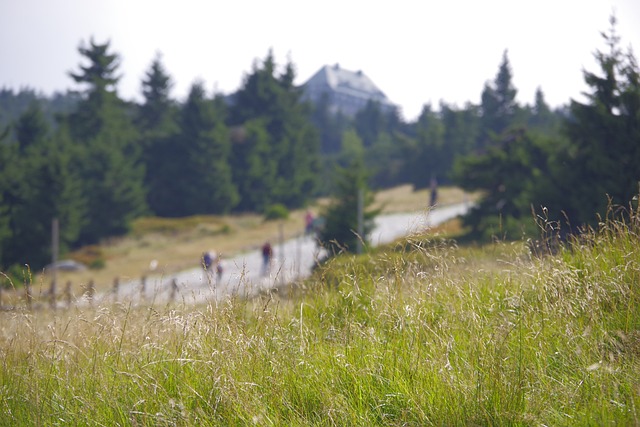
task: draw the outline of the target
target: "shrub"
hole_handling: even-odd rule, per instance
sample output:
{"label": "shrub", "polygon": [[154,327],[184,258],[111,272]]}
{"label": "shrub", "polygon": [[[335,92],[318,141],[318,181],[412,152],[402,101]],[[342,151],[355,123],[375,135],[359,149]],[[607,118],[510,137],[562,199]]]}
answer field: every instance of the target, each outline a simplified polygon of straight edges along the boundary
{"label": "shrub", "polygon": [[289,216],[289,211],[284,205],[276,203],[278,204],[273,204],[268,206],[265,210],[264,214],[265,220],[270,221],[270,220],[287,219]]}

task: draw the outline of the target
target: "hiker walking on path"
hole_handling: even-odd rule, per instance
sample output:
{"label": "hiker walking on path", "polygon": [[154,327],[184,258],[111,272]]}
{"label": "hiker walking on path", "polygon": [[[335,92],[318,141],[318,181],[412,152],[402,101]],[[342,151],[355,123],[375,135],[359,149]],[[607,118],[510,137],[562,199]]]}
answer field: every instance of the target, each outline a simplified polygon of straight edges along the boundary
{"label": "hiker walking on path", "polygon": [[201,261],[201,263],[202,267],[205,272],[209,272],[211,268],[211,266],[213,262],[213,258],[211,252],[207,251],[202,254]]}
{"label": "hiker walking on path", "polygon": [[438,195],[438,185],[437,181],[435,177],[432,177],[430,183],[430,207],[432,208],[436,206]]}
{"label": "hiker walking on path", "polygon": [[305,234],[308,235],[312,234],[313,230],[314,218],[313,214],[309,211],[307,211],[305,217]]}
{"label": "hiker walking on path", "polygon": [[219,284],[220,284],[222,279],[222,275],[224,271],[224,269],[221,262],[221,255],[219,255],[217,259],[216,266],[216,270],[217,278],[216,283]]}
{"label": "hiker walking on path", "polygon": [[273,250],[271,245],[268,241],[263,245],[262,249],[263,265],[262,272],[262,276],[266,276],[269,272],[270,270],[271,262],[273,255]]}
{"label": "hiker walking on path", "polygon": [[[218,254],[214,251],[207,251],[203,253],[201,259],[201,264],[204,271],[207,277],[212,278],[214,273],[217,272],[219,265],[219,259]],[[220,275],[220,273],[217,274]]]}

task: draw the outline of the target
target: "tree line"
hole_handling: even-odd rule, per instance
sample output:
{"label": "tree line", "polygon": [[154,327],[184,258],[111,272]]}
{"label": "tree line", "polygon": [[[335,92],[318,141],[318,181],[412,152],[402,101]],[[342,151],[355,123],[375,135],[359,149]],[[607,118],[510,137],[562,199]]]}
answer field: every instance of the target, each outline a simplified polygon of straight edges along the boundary
{"label": "tree line", "polygon": [[[39,269],[50,260],[50,226],[53,218],[59,218],[61,252],[127,232],[132,220],[143,215],[174,217],[201,214],[225,214],[232,210],[261,212],[268,206],[278,203],[290,208],[302,206],[317,192],[319,164],[319,139],[317,131],[307,118],[309,106],[301,102],[301,91],[293,85],[295,76],[292,63],[279,73],[271,53],[248,74],[231,102],[220,94],[208,95],[201,80],[193,82],[185,102],[179,103],[170,97],[172,82],[159,57],[155,58],[141,82],[143,101],[139,104],[124,101],[117,94],[119,56],[111,51],[110,42],[98,43],[93,40],[79,47],[82,63],[68,75],[78,86],[77,93],[69,98],[76,103],[73,109],[50,112],[51,104],[34,98],[13,122],[0,133],[0,266],[4,270],[14,265]],[[29,95],[20,93],[17,100]],[[9,91],[3,90],[6,99]]]}
{"label": "tree line", "polygon": [[[640,72],[632,48],[623,49],[616,31],[616,20],[612,15],[610,28],[602,34],[605,47],[594,52],[599,70],[584,70],[583,77],[586,84],[585,101],[571,100],[568,106],[552,110],[546,103],[541,89],[537,90],[533,106],[519,105],[516,100],[517,93],[506,50],[495,78],[484,85],[479,105],[468,104],[461,109],[441,103],[438,112],[427,104],[415,123],[405,124],[392,115],[384,118],[371,104],[356,116],[353,134],[345,134],[341,148],[351,153],[345,158],[353,158],[353,152],[362,152],[371,175],[370,183],[375,187],[407,182],[417,187],[426,187],[432,178],[457,185],[468,191],[479,191],[482,198],[463,220],[471,236],[479,239],[537,237],[542,233],[562,238],[582,233],[585,228],[595,228],[607,214],[629,215],[629,209],[637,209],[640,189]],[[349,195],[353,198],[356,191],[352,183]],[[350,229],[355,229],[353,216]],[[354,149],[360,144],[365,150]]]}
{"label": "tree line", "polygon": [[[145,215],[169,217],[251,211],[260,212],[277,203],[293,209],[305,205],[313,196],[338,193],[341,199],[354,201],[353,192],[411,183],[417,188],[427,187],[432,179],[482,191],[483,197],[465,221],[478,236],[508,231],[513,238],[534,227],[530,212],[544,209],[546,217],[575,226],[597,223],[597,213],[605,214],[608,194],[614,203],[626,204],[637,193],[640,168],[638,122],[638,68],[632,53],[621,51],[614,24],[605,37],[608,51],[596,53],[602,73],[585,72],[584,78],[591,90],[585,104],[572,100],[569,106],[552,110],[545,101],[543,91],[538,89],[533,105],[518,105],[506,50],[495,77],[482,88],[481,102],[460,107],[441,101],[437,109],[428,103],[414,122],[403,121],[399,111],[385,112],[373,101],[353,117],[331,113],[325,100],[313,105],[303,102],[302,88],[295,86],[295,66],[291,62],[279,67],[270,51],[263,61],[256,61],[237,92],[229,95],[207,93],[201,81],[194,81],[183,103],[171,98],[172,79],[158,55],[152,62],[141,82],[143,100],[139,103],[124,101],[117,95],[119,57],[107,43],[89,42],[78,49],[83,62],[69,76],[78,85],[78,91],[46,100],[30,92],[0,91],[0,265],[3,271],[13,265],[41,268],[50,258],[50,219],[59,218],[62,251],[125,233],[134,218]],[[356,229],[338,213],[343,228]]]}

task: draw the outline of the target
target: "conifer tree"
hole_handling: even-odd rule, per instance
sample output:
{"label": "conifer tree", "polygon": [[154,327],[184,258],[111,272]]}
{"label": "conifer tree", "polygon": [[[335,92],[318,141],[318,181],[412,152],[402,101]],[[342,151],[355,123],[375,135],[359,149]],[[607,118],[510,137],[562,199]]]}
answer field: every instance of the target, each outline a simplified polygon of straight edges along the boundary
{"label": "conifer tree", "polygon": [[560,120],[560,116],[552,111],[545,99],[544,93],[541,88],[537,88],[535,95],[535,101],[529,117],[527,125],[531,130],[542,133],[546,135],[555,135],[559,133]]}
{"label": "conifer tree", "polygon": [[29,264],[32,270],[36,271],[50,260],[51,252],[51,225],[54,218],[59,219],[60,229],[60,241],[62,252],[71,247],[76,241],[84,221],[85,206],[81,191],[81,181],[73,172],[70,166],[73,150],[68,139],[64,139],[62,128],[53,138],[50,134],[49,128],[38,105],[34,104],[16,123],[17,144],[20,148],[20,156],[14,160],[16,171],[23,171],[18,180],[14,182],[7,203],[9,209],[12,234],[10,240],[11,252],[5,260],[9,264]]}
{"label": "conifer tree", "polygon": [[640,178],[640,72],[632,50],[624,53],[620,47],[620,40],[615,30],[616,20],[612,15],[610,22],[611,26],[608,32],[603,34],[607,49],[594,54],[600,68],[599,72],[584,71],[584,78],[589,88],[586,103],[572,100],[570,107],[571,117],[565,122],[565,133],[570,142],[568,149],[563,152],[559,160],[564,166],[558,179],[564,201],[562,205],[554,207],[555,213],[562,210],[574,228],[584,224],[594,225],[598,222],[597,214],[605,216],[609,200],[615,205],[627,206],[633,197],[638,195]]}
{"label": "conifer tree", "polygon": [[227,212],[237,204],[238,198],[237,190],[232,180],[231,170],[229,164],[231,146],[229,133],[224,121],[224,112],[220,111],[222,103],[215,104],[206,97],[204,88],[201,82],[195,82],[192,86],[187,100],[181,113],[179,143],[184,151],[185,164],[180,165],[183,169],[182,176],[175,177],[184,183],[184,205],[187,214],[218,214]]}
{"label": "conifer tree", "polygon": [[237,185],[240,201],[236,207],[237,211],[253,211],[262,212],[272,200],[271,193],[275,185],[277,167],[276,160],[271,153],[270,140],[262,119],[248,120],[241,126],[234,128],[231,133],[232,149],[232,167],[233,182]]}
{"label": "conifer tree", "polygon": [[[360,239],[365,247],[368,242],[368,238],[374,227],[374,220],[379,210],[370,209],[374,201],[374,196],[367,184],[368,175],[361,157],[354,157],[347,167],[339,167],[335,176],[335,192],[333,201],[322,213],[325,223],[319,234],[319,241],[328,251],[330,256],[344,251],[355,252]],[[362,197],[363,220],[362,229],[362,235],[358,236],[358,211],[359,197]]]}
{"label": "conifer tree", "polygon": [[75,164],[79,171],[84,185],[84,194],[87,201],[89,221],[79,237],[83,243],[94,242],[104,237],[123,233],[127,231],[131,220],[146,213],[145,189],[143,184],[144,170],[140,157],[141,153],[136,132],[131,120],[131,114],[125,103],[117,97],[116,86],[119,79],[117,72],[119,61],[118,55],[110,52],[110,43],[98,44],[92,39],[88,46],[80,45],[79,52],[88,64],[79,66],[80,71],[76,73],[69,73],[74,81],[85,86],[82,99],[79,103],[78,108],[68,119],[72,137],[83,150]]}
{"label": "conifer tree", "polygon": [[429,186],[431,179],[438,178],[442,179],[449,170],[451,166],[452,160],[449,151],[453,146],[444,143],[444,127],[441,119],[432,109],[431,105],[428,104],[424,106],[416,124],[416,148],[410,159],[410,168],[412,171],[412,182],[415,188],[424,188]]}
{"label": "conifer tree", "polygon": [[12,241],[13,233],[11,227],[11,209],[10,205],[15,197],[15,185],[21,181],[21,172],[16,163],[17,155],[17,144],[10,144],[8,141],[8,132],[0,132],[0,166],[0,201],[0,269],[3,270],[10,266],[12,253]]}
{"label": "conifer tree", "polygon": [[507,129],[508,126],[512,124],[518,107],[515,99],[517,92],[512,82],[512,73],[506,50],[503,55],[499,70],[493,82],[485,84],[482,94],[481,101],[481,118],[482,130],[478,143],[480,147],[486,146],[490,140],[498,136]]}
{"label": "conifer tree", "polygon": [[170,97],[170,92],[173,86],[173,81],[161,61],[160,55],[157,55],[152,62],[142,81],[142,92],[144,99],[138,110],[137,121],[137,125],[143,133],[164,133],[173,131],[175,128],[175,120],[176,108],[173,101]]}
{"label": "conifer tree", "polygon": [[317,131],[310,122],[310,110],[306,104],[301,101],[302,91],[293,85],[295,71],[291,63],[287,64],[283,73],[278,74],[272,52],[270,51],[260,68],[256,63],[251,74],[246,77],[242,87],[236,94],[231,114],[231,124],[237,127],[250,120],[261,119],[269,136],[270,153],[275,161],[276,177],[268,193],[270,203],[282,203],[290,207],[300,206],[316,191],[319,166],[319,137]]}
{"label": "conifer tree", "polygon": [[140,143],[142,150],[142,158],[145,168],[145,186],[147,190],[147,200],[150,210],[157,215],[170,215],[176,200],[176,193],[168,190],[172,189],[174,176],[179,170],[176,166],[176,159],[172,154],[171,145],[175,143],[178,130],[177,118],[178,108],[170,97],[170,91],[173,85],[171,78],[163,66],[159,55],[153,61],[142,82],[143,104],[138,108],[136,121],[140,134]]}

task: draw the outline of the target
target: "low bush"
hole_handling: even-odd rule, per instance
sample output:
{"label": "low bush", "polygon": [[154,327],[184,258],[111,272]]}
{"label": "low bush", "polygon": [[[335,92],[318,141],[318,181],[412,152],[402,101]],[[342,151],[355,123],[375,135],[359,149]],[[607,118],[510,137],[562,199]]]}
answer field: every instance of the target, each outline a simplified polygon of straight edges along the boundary
{"label": "low bush", "polygon": [[287,219],[289,216],[289,211],[284,205],[280,204],[272,204],[267,207],[264,212],[264,216],[265,220],[269,221],[274,220]]}

